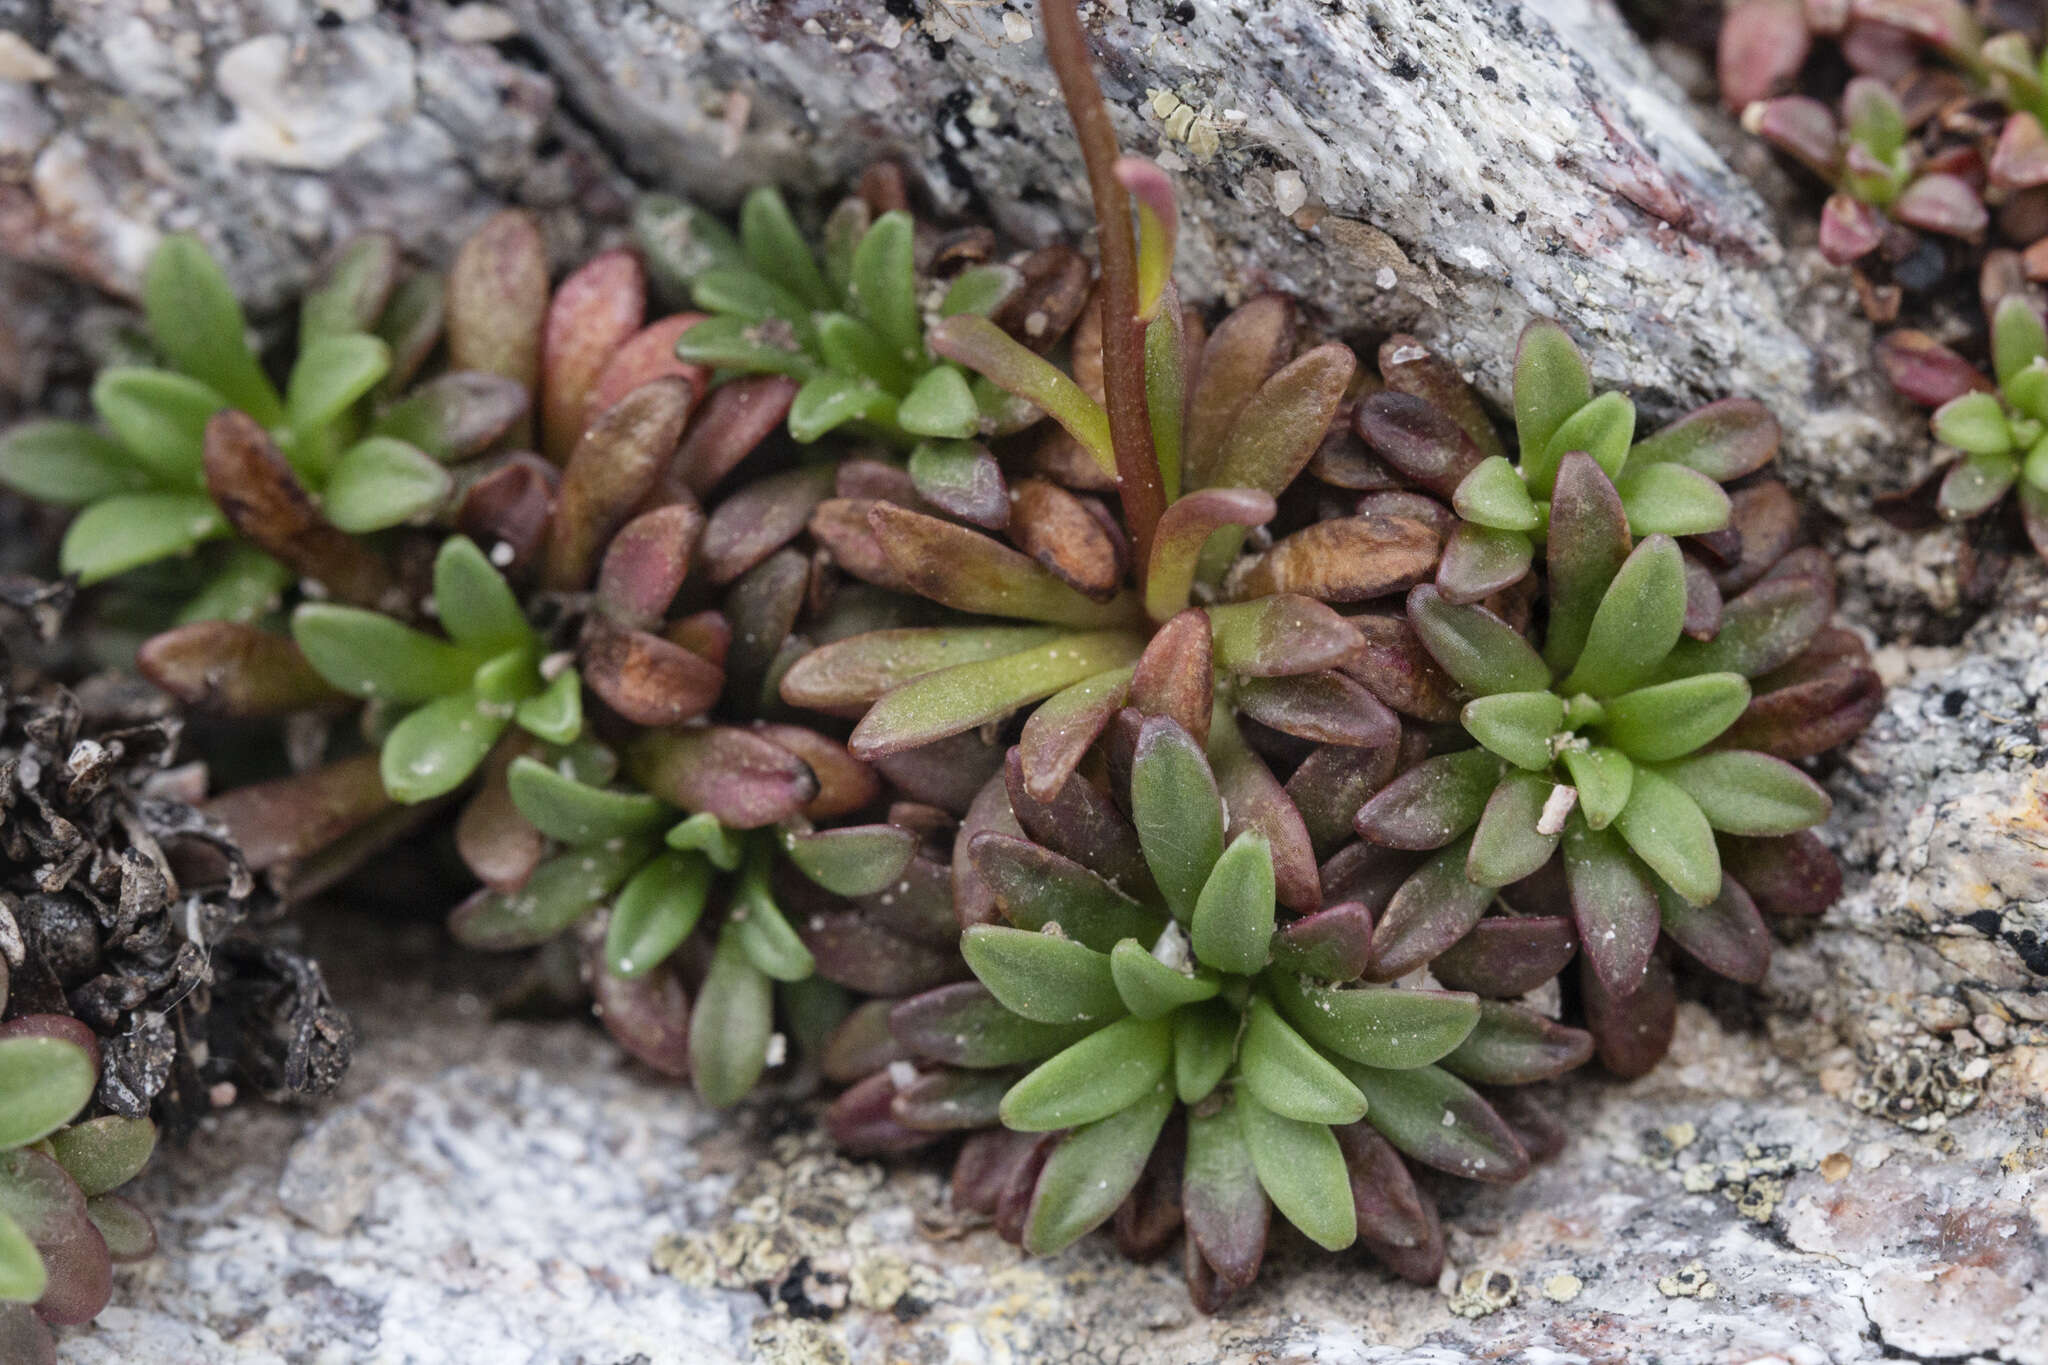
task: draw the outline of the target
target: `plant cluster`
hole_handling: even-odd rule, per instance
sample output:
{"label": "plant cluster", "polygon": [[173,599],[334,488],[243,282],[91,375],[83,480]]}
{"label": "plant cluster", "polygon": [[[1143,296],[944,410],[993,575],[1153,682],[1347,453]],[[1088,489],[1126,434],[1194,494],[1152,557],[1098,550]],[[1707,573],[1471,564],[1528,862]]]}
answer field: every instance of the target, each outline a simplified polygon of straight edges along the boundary
{"label": "plant cluster", "polygon": [[[209,333],[156,338],[170,369],[100,412],[110,431],[36,425],[0,444],[0,478],[85,507],[175,493],[213,528],[171,548],[269,566],[176,606],[136,655],[143,674],[186,707],[278,739],[270,770],[213,797],[191,829],[226,832],[215,861],[305,898],[423,828],[447,832],[476,886],[447,916],[461,943],[533,953],[535,978],[577,995],[634,1057],[725,1106],[774,1076],[847,1084],[826,1122],[851,1149],[898,1152],[958,1138],[954,1198],[1033,1252],[1053,1252],[1106,1222],[1134,1256],[1182,1239],[1192,1296],[1210,1310],[1254,1280],[1275,1210],[1320,1246],[1364,1248],[1408,1279],[1434,1282],[1444,1246],[1424,1171],[1511,1181],[1563,1140],[1530,1088],[1598,1056],[1622,1075],[1647,1070],[1671,1040],[1677,952],[1743,981],[1764,972],[1771,914],[1818,913],[1840,876],[1812,829],[1829,803],[1803,765],[1867,724],[1879,693],[1859,640],[1831,627],[1833,577],[1769,465],[1779,432],[1756,403],[1724,399],[1638,440],[1631,399],[1594,389],[1584,356],[1557,326],[1532,324],[1516,362],[1512,443],[1452,369],[1406,336],[1389,339],[1370,372],[1283,295],[1255,296],[1211,324],[1173,286],[1178,208],[1161,169],[1118,152],[1071,3],[1049,0],[1043,30],[1083,151],[1098,219],[1099,272],[1062,246],[1006,256],[986,228],[939,232],[912,216],[901,174],[877,169],[809,235],[772,188],[747,197],[737,227],[662,196],[640,206],[636,247],[607,250],[555,282],[535,223],[506,212],[464,244],[446,278],[403,271],[380,238],[347,247],[309,304],[280,400],[214,267],[187,241],[165,246],[150,286]],[[85,449],[117,473],[176,439],[176,490],[57,472]],[[2008,461],[2033,440],[2023,375],[1998,407]],[[1960,413],[1980,447],[1996,445],[1984,412]],[[319,1013],[292,1035],[303,1076]]]}
{"label": "plant cluster", "polygon": [[[1723,96],[1749,129],[1818,175],[1831,190],[1820,214],[1819,247],[1830,262],[1853,267],[1865,310],[1878,323],[1896,322],[1910,299],[1923,326],[1949,321],[1940,308],[1962,276],[1975,275],[1982,320],[1959,352],[1912,325],[1881,338],[1877,359],[1894,386],[1909,399],[1936,409],[1932,435],[1952,457],[1937,479],[1904,500],[1950,522],[1971,521],[1995,510],[2015,488],[2016,522],[2045,554],[2038,485],[2019,472],[2028,448],[2011,440],[2026,433],[2026,380],[2016,398],[2005,386],[2027,363],[2024,335],[2039,331],[2044,305],[2039,286],[2048,276],[2048,55],[2039,47],[2044,16],[2035,4],[1972,8],[1958,0],[1744,0],[1730,9],[1718,35],[1718,69]],[[2017,424],[2009,434],[1991,434],[1988,419],[2001,403]],[[1966,351],[1991,357],[1996,378],[1984,376]],[[2011,452],[2011,472],[1998,462]]]}

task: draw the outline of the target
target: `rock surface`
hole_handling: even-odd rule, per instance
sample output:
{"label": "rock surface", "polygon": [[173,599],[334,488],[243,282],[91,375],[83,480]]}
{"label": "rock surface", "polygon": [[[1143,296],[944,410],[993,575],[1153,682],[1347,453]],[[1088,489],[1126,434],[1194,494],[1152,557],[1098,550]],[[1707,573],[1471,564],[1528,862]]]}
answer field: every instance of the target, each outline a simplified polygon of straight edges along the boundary
{"label": "rock surface", "polygon": [[[2048,679],[2048,574],[2029,563],[1975,624],[1961,614],[1954,540],[1902,537],[1868,515],[1870,493],[1907,484],[1926,458],[1922,423],[1884,400],[1843,283],[1696,129],[1727,134],[1656,71],[1603,0],[1266,0],[1249,10],[1119,0],[1097,17],[1126,145],[1172,165],[1189,206],[1184,281],[1202,296],[1297,288],[1355,340],[1410,326],[1453,354],[1498,399],[1515,333],[1533,313],[1557,315],[1655,412],[1736,390],[1764,398],[1787,424],[1786,473],[1842,521],[1830,537],[1849,553],[1844,617],[1872,637],[1893,688],[1884,714],[1830,777],[1850,891],[1829,918],[1782,946],[1765,987],[1688,1003],[1672,1062],[1631,1087],[1581,1078],[1561,1093],[1574,1143],[1521,1187],[1450,1195],[1452,1273],[1438,1294],[1283,1246],[1262,1285],[1227,1319],[1191,1316],[1172,1265],[1124,1266],[1096,1244],[1038,1263],[947,1217],[935,1169],[880,1171],[819,1150],[791,1098],[723,1123],[628,1065],[587,1025],[487,1025],[488,967],[440,957],[432,933],[345,919],[313,934],[366,1043],[344,1099],[317,1116],[239,1111],[147,1179],[166,1253],[127,1273],[114,1310],[63,1343],[67,1362],[562,1362],[1120,1360],[1844,1362],[1906,1358],[2048,1363]],[[389,228],[430,259],[504,202],[534,207],[564,259],[618,231],[634,177],[723,202],[762,175],[822,189],[876,153],[905,157],[944,209],[982,207],[1023,238],[1079,229],[1087,216],[1028,7],[928,0],[519,0],[451,6],[439,0],[58,0],[1,7],[0,171],[0,253],[0,279],[0,386],[21,403],[64,390],[124,320],[95,290],[124,295],[162,231],[201,231],[261,311],[288,297],[332,243],[363,225]]]}

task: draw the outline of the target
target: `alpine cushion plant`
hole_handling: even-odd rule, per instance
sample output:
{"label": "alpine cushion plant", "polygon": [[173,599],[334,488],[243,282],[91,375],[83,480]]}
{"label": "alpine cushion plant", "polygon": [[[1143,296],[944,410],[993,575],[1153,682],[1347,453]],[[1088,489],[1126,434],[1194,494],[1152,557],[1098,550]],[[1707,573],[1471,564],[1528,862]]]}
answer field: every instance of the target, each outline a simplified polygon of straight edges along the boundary
{"label": "alpine cushion plant", "polygon": [[54,1365],[57,1353],[47,1326],[87,1323],[109,1303],[113,1289],[112,1266],[146,1259],[155,1251],[156,1233],[146,1213],[114,1191],[141,1172],[155,1146],[156,1130],[148,1118],[113,1115],[79,1118],[91,1103],[99,1075],[99,1040],[87,1025],[67,1016],[26,1014],[0,1024],[0,1347],[9,1363]]}
{"label": "alpine cushion plant", "polygon": [[1932,428],[1938,441],[1961,452],[1962,458],[1950,466],[1938,489],[1937,506],[1943,516],[1956,521],[1984,515],[2015,488],[2022,521],[2037,552],[2048,557],[2048,333],[2034,304],[2024,294],[2011,294],[1999,303],[1992,322],[1992,354],[1997,383],[1994,392],[1974,388],[1947,401],[1933,413]]}
{"label": "alpine cushion plant", "polygon": [[757,187],[742,204],[737,237],[708,213],[663,195],[646,198],[635,214],[639,240],[661,279],[709,315],[681,334],[675,350],[682,359],[723,371],[784,376],[797,383],[788,411],[789,432],[806,444],[844,426],[918,451],[912,465],[958,461],[953,445],[1009,428],[1015,406],[993,389],[973,385],[957,366],[935,358],[926,345],[927,315],[1001,317],[1042,351],[1059,340],[1079,312],[1088,284],[1085,265],[1071,248],[1051,247],[1012,264],[988,259],[994,239],[984,231],[921,244],[898,171],[879,165],[864,180],[862,194],[848,197],[829,215],[815,251],[774,186]]}
{"label": "alpine cushion plant", "polygon": [[1661,532],[1634,539],[1620,495],[1593,456],[1573,451],[1558,463],[1546,555],[1547,624],[1541,650],[1486,606],[1455,603],[1432,584],[1411,591],[1406,616],[1424,648],[1467,697],[1458,719],[1478,747],[1438,755],[1409,768],[1359,809],[1356,825],[1363,837],[1386,848],[1434,852],[1395,890],[1376,928],[1368,979],[1393,980],[1434,961],[1443,977],[1488,994],[1516,995],[1529,988],[1529,947],[1538,941],[1569,951],[1570,932],[1513,914],[1487,918],[1498,897],[1547,915],[1545,876],[1557,858],[1586,973],[1589,1019],[1610,1069],[1636,1075],[1657,1061],[1669,1039],[1669,981],[1652,959],[1661,933],[1712,970],[1749,982],[1762,978],[1770,942],[1758,905],[1812,914],[1827,903],[1778,895],[1793,868],[1833,862],[1806,832],[1829,813],[1827,793],[1793,764],[1853,735],[1875,715],[1877,688],[1856,640],[1821,639],[1833,604],[1832,577],[1817,552],[1781,553],[1765,509],[1744,507],[1755,536],[1751,562],[1728,571],[1734,594],[1703,638],[1688,637],[1688,568],[1675,540]]}
{"label": "alpine cushion plant", "polygon": [[1635,439],[1635,405],[1621,392],[1594,393],[1590,371],[1581,350],[1557,324],[1539,318],[1526,326],[1519,343],[1512,384],[1518,457],[1509,459],[1477,405],[1451,403],[1455,390],[1433,398],[1394,387],[1369,395],[1358,405],[1353,423],[1366,444],[1389,465],[1430,492],[1450,498],[1460,520],[1436,570],[1436,586],[1451,603],[1473,603],[1524,579],[1547,530],[1557,473],[1569,452],[1588,453],[1615,487],[1632,534],[1708,538],[1727,529],[1731,503],[1722,485],[1753,473],[1775,457],[1780,436],[1776,421],[1754,400],[1731,398],[1706,405],[1642,440]]}
{"label": "alpine cushion plant", "polygon": [[487,374],[452,372],[396,403],[439,339],[443,309],[440,277],[425,273],[402,277],[396,245],[384,235],[367,235],[346,245],[302,306],[294,360],[281,393],[246,340],[244,316],[218,265],[193,237],[168,237],[151,258],[142,290],[148,336],[164,367],[114,366],[96,377],[91,399],[105,431],[72,422],[38,421],[15,427],[0,444],[0,482],[38,500],[82,508],[65,535],[60,567],[87,585],[221,541],[225,551],[209,559],[208,577],[180,606],[180,620],[249,620],[269,609],[294,578],[311,577],[339,597],[375,603],[389,590],[388,576],[348,538],[426,519],[444,504],[454,483],[446,464],[475,455],[525,415],[525,395],[506,381]]}
{"label": "alpine cushion plant", "polygon": [[1354,985],[1370,954],[1372,914],[1355,901],[1282,923],[1270,843],[1254,830],[1227,839],[1224,801],[1204,746],[1173,718],[1125,713],[1129,752],[1110,794],[1075,776],[1049,804],[1029,795],[1013,751],[999,826],[963,832],[962,848],[993,893],[994,919],[967,927],[961,947],[978,980],[914,996],[888,1011],[888,1040],[867,1039],[858,1013],[835,1044],[883,1065],[836,1103],[827,1119],[844,1142],[863,1150],[904,1150],[961,1130],[1004,1128],[970,1140],[955,1169],[955,1194],[1035,1254],[1054,1253],[1113,1217],[1126,1251],[1148,1255],[1185,1227],[1187,1276],[1195,1302],[1209,1312],[1255,1277],[1266,1246],[1270,1207],[1331,1251],[1362,1243],[1409,1277],[1433,1283],[1443,1253],[1434,1215],[1406,1163],[1491,1182],[1519,1179],[1531,1159],[1515,1129],[1477,1088],[1544,1080],[1586,1061],[1593,1041],[1519,1006],[1481,1002],[1474,994]]}

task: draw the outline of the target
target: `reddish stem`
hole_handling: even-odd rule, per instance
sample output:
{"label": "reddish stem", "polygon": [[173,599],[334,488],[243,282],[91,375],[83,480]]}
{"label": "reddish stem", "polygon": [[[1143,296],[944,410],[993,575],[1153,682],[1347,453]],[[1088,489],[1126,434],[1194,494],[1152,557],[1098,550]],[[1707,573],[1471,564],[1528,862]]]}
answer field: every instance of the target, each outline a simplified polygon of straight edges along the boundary
{"label": "reddish stem", "polygon": [[1165,509],[1164,491],[1154,452],[1145,396],[1144,325],[1139,319],[1136,251],[1128,193],[1113,172],[1120,152],[1079,22],[1075,0],[1040,0],[1047,55],[1057,77],[1085,160],[1099,231],[1105,395],[1121,499],[1139,567],[1148,563],[1156,527]]}

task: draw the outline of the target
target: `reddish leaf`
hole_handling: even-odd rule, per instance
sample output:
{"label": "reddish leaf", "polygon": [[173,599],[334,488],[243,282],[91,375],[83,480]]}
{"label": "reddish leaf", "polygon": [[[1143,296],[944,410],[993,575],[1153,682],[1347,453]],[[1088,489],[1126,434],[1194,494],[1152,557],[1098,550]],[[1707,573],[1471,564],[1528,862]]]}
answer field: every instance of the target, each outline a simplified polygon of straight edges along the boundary
{"label": "reddish leaf", "polygon": [[1242,604],[1209,609],[1217,668],[1242,677],[1278,677],[1347,666],[1359,651],[1363,640],[1357,627],[1326,605],[1296,594],[1281,594]]}
{"label": "reddish leaf", "polygon": [[709,493],[725,476],[783,424],[798,387],[796,380],[783,375],[754,375],[733,380],[713,390],[674,457],[672,477],[700,497]]}
{"label": "reddish leaf", "polygon": [[461,246],[449,275],[445,303],[449,361],[453,369],[486,371],[512,379],[531,392],[538,388],[542,335],[550,295],[546,248],[537,221],[524,211],[506,210],[495,215]]}
{"label": "reddish leaf", "polygon": [[1363,974],[1369,964],[1373,929],[1372,912],[1362,903],[1354,901],[1332,906],[1290,922],[1275,933],[1272,946],[1274,967],[1317,981],[1339,983],[1354,980]]}
{"label": "reddish leaf", "polygon": [[459,496],[455,516],[456,528],[485,549],[494,563],[509,576],[523,576],[539,555],[552,519],[559,475],[553,466],[531,454],[518,454],[482,475]]}
{"label": "reddish leaf", "polygon": [[630,1055],[660,1074],[681,1080],[690,1072],[688,1041],[691,1002],[672,963],[665,963],[632,981],[614,976],[597,963],[590,972],[594,1010],[608,1032]]}
{"label": "reddish leaf", "polygon": [[1326,602],[1357,602],[1400,592],[1431,577],[1442,547],[1435,530],[1418,519],[1394,516],[1354,516],[1321,521],[1280,540],[1270,550],[1232,571],[1227,589],[1234,601],[1290,592]]}
{"label": "reddish leaf", "polygon": [[1488,1000],[1482,1003],[1479,1023],[1466,1040],[1440,1062],[1443,1067],[1473,1084],[1507,1086],[1522,1085],[1555,1078],[1590,1061],[1595,1046],[1589,1033],[1563,1026],[1530,1009]]}
{"label": "reddish leaf", "polygon": [[1319,743],[1371,748],[1393,745],[1400,737],[1399,721],[1392,712],[1364,687],[1342,672],[1326,671],[1290,677],[1242,680],[1236,692],[1241,713],[1281,732]]}
{"label": "reddish leaf", "polygon": [[710,373],[705,367],[685,362],[676,357],[676,343],[683,333],[706,317],[701,313],[681,313],[652,322],[623,341],[609,357],[585,393],[581,421],[586,426],[637,387],[655,379],[672,376],[687,380],[701,402],[710,384]]}
{"label": "reddish leaf", "polygon": [[136,651],[136,666],[149,680],[189,708],[236,717],[270,717],[323,707],[340,699],[340,695],[313,670],[290,638],[236,622],[202,620],[148,638]]}
{"label": "reddish leaf", "polygon": [[1760,982],[1768,970],[1772,944],[1770,933],[1748,893],[1733,877],[1724,877],[1720,893],[1712,902],[1696,907],[1668,890],[1661,893],[1663,933],[1710,970],[1748,985]]}
{"label": "reddish leaf", "polygon": [[26,1149],[0,1152],[0,1183],[6,1187],[5,1206],[40,1254],[48,1274],[48,1286],[34,1308],[40,1319],[53,1326],[72,1326],[90,1322],[109,1302],[112,1292],[112,1265],[106,1242],[89,1217],[84,1196],[59,1164],[41,1151]]}
{"label": "reddish leaf", "polygon": [[1977,371],[1967,360],[1922,331],[1900,330],[1887,333],[1877,341],[1876,358],[1892,385],[1912,401],[1932,409],[1972,391],[1992,392],[1994,387],[1990,379]]}
{"label": "reddish leaf", "polygon": [[1071,587],[1098,601],[1107,601],[1121,584],[1125,569],[1119,545],[1077,496],[1041,478],[1021,480],[1010,493],[1011,507],[1006,532],[1016,546]]}
{"label": "reddish leaf", "polygon": [[1166,716],[1176,721],[1200,744],[1207,742],[1214,696],[1214,660],[1209,616],[1197,609],[1188,609],[1171,618],[1155,633],[1138,660],[1128,688],[1129,705],[1144,714]]}
{"label": "reddish leaf", "polygon": [[1495,890],[1472,885],[1463,872],[1470,840],[1461,838],[1439,852],[1406,879],[1392,897],[1375,930],[1372,963],[1365,975],[1370,981],[1393,981],[1424,965],[1468,934],[1495,897]]}
{"label": "reddish leaf", "polygon": [[970,975],[957,950],[918,944],[886,930],[857,910],[810,915],[795,927],[815,959],[818,976],[867,995],[910,996]]}
{"label": "reddish leaf", "polygon": [[272,781],[237,788],[205,804],[206,814],[224,824],[251,868],[261,870],[309,856],[393,805],[383,786],[375,753],[341,760],[327,766]]}
{"label": "reddish leaf", "polygon": [[623,718],[641,727],[675,726],[705,714],[717,700],[725,682],[725,671],[694,653],[646,631],[623,627],[599,615],[587,619],[578,656],[583,679],[595,694]]}
{"label": "reddish leaf", "polygon": [[1365,640],[1363,648],[1340,668],[1394,710],[1438,725],[1457,721],[1461,709],[1457,686],[1426,650],[1405,615],[1366,613],[1349,619]]}
{"label": "reddish leaf", "polygon": [[605,543],[650,493],[675,453],[694,396],[687,381],[669,377],[641,386],[598,417],[582,434],[567,462],[549,534],[542,574],[544,585],[557,590],[574,591],[587,585]]}
{"label": "reddish leaf", "polygon": [[1023,831],[1011,811],[1005,782],[1000,775],[991,778],[974,798],[960,824],[953,844],[953,904],[956,919],[961,929],[997,921],[1000,917],[993,889],[982,876],[970,853],[974,836],[987,832],[1020,836]]}
{"label": "reddish leaf", "polygon": [[913,1151],[938,1141],[942,1133],[910,1128],[895,1118],[893,1107],[897,1092],[889,1071],[879,1072],[866,1078],[844,1092],[826,1109],[823,1124],[835,1143],[855,1156],[884,1156]]}
{"label": "reddish leaf", "polygon": [[1723,100],[1729,109],[1738,113],[1753,101],[1769,96],[1790,83],[1806,60],[1811,40],[1799,0],[1743,0],[1724,16],[1718,37],[1717,72]]}
{"label": "reddish leaf", "polygon": [[1150,894],[1152,878],[1133,825],[1111,799],[1083,777],[1070,778],[1050,799],[1040,800],[1027,788],[1018,751],[1012,748],[1005,763],[1004,776],[1013,818],[1028,837],[1096,873],[1136,897]]}
{"label": "reddish leaf", "polygon": [[1754,584],[1791,549],[1800,529],[1801,508],[1785,486],[1775,480],[1765,480],[1732,493],[1730,527],[1741,534],[1739,558],[1716,578],[1724,598],[1742,592]]}
{"label": "reddish leaf", "polygon": [[1480,397],[1450,363],[1433,354],[1412,335],[1398,333],[1382,343],[1377,356],[1378,370],[1388,389],[1421,398],[1456,421],[1485,457],[1507,454],[1499,435]]}
{"label": "reddish leaf", "polygon": [[1825,201],[1820,218],[1819,245],[1823,257],[1833,265],[1849,265],[1868,255],[1880,246],[1890,225],[1881,210],[1846,194],[1836,193]]}
{"label": "reddish leaf", "polygon": [[1869,668],[1838,666],[1805,680],[1755,696],[1741,717],[1719,739],[1723,747],[1757,750],[1788,761],[1813,757],[1850,741],[1864,730],[1883,707],[1883,686],[1877,674]]}
{"label": "reddish leaf", "polygon": [[1186,488],[1210,485],[1210,471],[1245,408],[1261,385],[1293,355],[1298,315],[1293,299],[1285,295],[1270,293],[1256,296],[1225,317],[1207,338],[1200,364],[1190,382],[1183,461]]}
{"label": "reddish leaf", "polygon": [[817,821],[836,820],[872,805],[881,795],[881,784],[871,767],[855,758],[843,744],[805,726],[757,721],[752,731],[795,755],[813,772],[817,785],[816,794],[805,803],[801,812],[807,819]]}
{"label": "reddish leaf", "polygon": [[831,491],[833,476],[830,465],[800,468],[754,481],[723,498],[706,519],[699,553],[712,585],[727,585],[795,538]]}
{"label": "reddish leaf", "polygon": [[619,530],[606,548],[599,572],[593,606],[619,625],[642,630],[657,628],[685,579],[705,518],[693,503],[679,503],[639,515]]}
{"label": "reddish leaf", "polygon": [[1124,597],[1108,603],[1093,601],[1044,568],[983,534],[886,503],[875,503],[867,511],[868,522],[891,565],[913,591],[957,610],[1037,620],[1084,629],[1133,623],[1135,603]]}
{"label": "reddish leaf", "polygon": [[1787,836],[1757,837],[1722,836],[1718,839],[1724,871],[1746,889],[1763,912],[1778,915],[1808,916],[1823,913],[1840,895],[1844,878],[1837,857],[1809,830]]}
{"label": "reddish leaf", "polygon": [[819,793],[819,784],[810,767],[785,747],[753,732],[728,726],[707,727],[651,732],[637,737],[626,750],[627,766],[642,789],[690,812],[708,811],[726,826],[750,830],[790,818]]}
{"label": "reddish leaf", "polygon": [[1936,173],[1921,175],[1890,205],[1890,214],[1898,221],[1921,229],[1974,241],[1980,238],[1988,224],[1988,211],[1978,191],[1958,176]]}
{"label": "reddish leaf", "polygon": [[873,765],[902,795],[962,815],[986,782],[1003,768],[1003,747],[971,731],[876,759]]}
{"label": "reddish leaf", "polygon": [[520,888],[538,867],[546,851],[546,839],[520,812],[511,800],[507,779],[509,764],[529,746],[510,736],[496,747],[483,768],[480,782],[457,819],[454,834],[458,854],[472,874],[489,890],[507,894]]}
{"label": "reddish leaf", "polygon": [[1367,396],[1358,406],[1353,421],[1360,436],[1385,461],[1421,487],[1444,498],[1452,497],[1463,478],[1486,457],[1466,429],[1450,414],[1422,398],[1403,392],[1387,390]]}
{"label": "reddish leaf", "polygon": [[566,277],[556,290],[545,321],[541,357],[543,453],[559,464],[566,461],[586,426],[599,413],[586,413],[586,401],[601,371],[620,346],[640,328],[644,315],[647,284],[639,258],[630,249],[614,248],[597,255]]}
{"label": "reddish leaf", "polygon": [[1670,970],[1659,956],[1653,955],[1635,992],[1622,996],[1611,995],[1588,959],[1581,964],[1580,983],[1588,1030],[1593,1034],[1599,1059],[1608,1071],[1622,1079],[1633,1079],[1648,1073],[1667,1052],[1675,1030],[1677,1001]]}
{"label": "reddish leaf", "polygon": [[207,490],[237,531],[302,577],[315,579],[336,599],[369,609],[389,605],[385,599],[395,585],[383,560],[362,542],[336,528],[322,514],[268,434],[252,417],[227,409],[210,418],[205,428],[204,463]]}
{"label": "reddish leaf", "polygon": [[1558,974],[1570,961],[1579,943],[1571,919],[1542,915],[1507,915],[1482,918],[1465,937],[1431,961],[1431,971],[1447,989],[1467,991],[1489,998],[1510,999],[1525,995]]}
{"label": "reddish leaf", "polygon": [[1299,764],[1284,786],[1287,795],[1299,812],[1317,854],[1326,856],[1354,837],[1353,822],[1360,808],[1392,778],[1398,758],[1397,746],[1390,744],[1375,749],[1332,744],[1317,747]]}
{"label": "reddish leaf", "polygon": [[1048,800],[1061,789],[1118,711],[1129,703],[1134,669],[1118,669],[1088,678],[1052,696],[1034,709],[1023,725],[1018,745],[1028,790],[1041,800]]}
{"label": "reddish leaf", "polygon": [[888,999],[865,1000],[854,1007],[834,1029],[826,1041],[820,1057],[820,1069],[826,1080],[841,1084],[850,1084],[899,1060],[907,1060],[911,1055],[891,1030],[891,1012],[899,1002]]}

